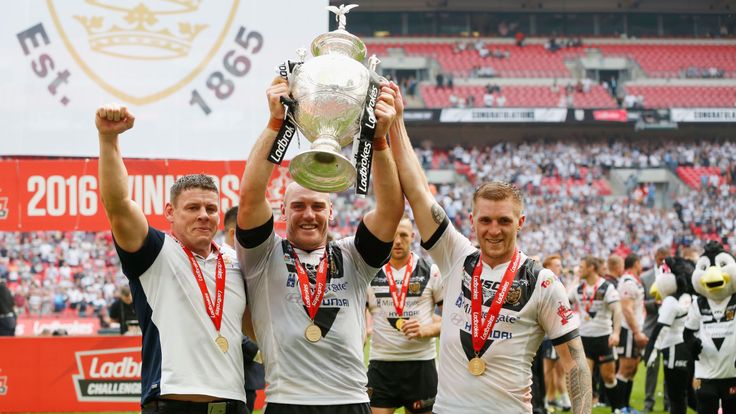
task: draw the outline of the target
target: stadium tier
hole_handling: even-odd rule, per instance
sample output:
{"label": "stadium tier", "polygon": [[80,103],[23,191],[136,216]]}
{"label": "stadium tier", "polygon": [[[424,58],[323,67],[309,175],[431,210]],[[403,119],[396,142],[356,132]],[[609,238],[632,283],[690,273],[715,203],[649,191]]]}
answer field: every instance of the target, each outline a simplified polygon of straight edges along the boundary
{"label": "stadium tier", "polygon": [[[421,94],[428,108],[442,108],[455,106],[474,107],[488,106],[493,107],[568,107],[566,89],[558,86],[556,90],[548,86],[510,85],[503,85],[501,92],[489,94],[490,98],[486,97],[487,91],[485,86],[475,85],[454,86],[453,88],[440,88],[430,84],[421,85]],[[619,105],[601,85],[591,85],[589,92],[575,92],[571,93],[572,106],[576,108],[615,108]]]}
{"label": "stadium tier", "polygon": [[698,68],[702,70],[716,68],[724,72],[722,77],[732,78],[736,77],[736,46],[716,44],[677,44],[678,40],[668,40],[673,44],[649,43],[645,40],[639,41],[623,41],[617,45],[613,39],[609,39],[604,43],[593,40],[577,47],[563,48],[551,52],[544,44],[530,44],[520,47],[507,41],[479,40],[471,40],[454,41],[440,40],[431,42],[395,41],[382,42],[374,41],[367,42],[369,52],[382,56],[388,55],[392,49],[409,56],[425,56],[435,58],[444,72],[465,77],[470,76],[476,68],[491,66],[494,70],[494,76],[505,78],[566,78],[572,75],[565,63],[567,59],[583,56],[588,52],[596,52],[605,57],[626,57],[637,63],[649,78],[672,78],[685,77],[689,68]]}
{"label": "stadium tier", "polygon": [[626,92],[630,95],[643,97],[643,106],[647,108],[697,107],[733,107],[736,103],[736,86],[640,86],[636,86],[626,86]]}

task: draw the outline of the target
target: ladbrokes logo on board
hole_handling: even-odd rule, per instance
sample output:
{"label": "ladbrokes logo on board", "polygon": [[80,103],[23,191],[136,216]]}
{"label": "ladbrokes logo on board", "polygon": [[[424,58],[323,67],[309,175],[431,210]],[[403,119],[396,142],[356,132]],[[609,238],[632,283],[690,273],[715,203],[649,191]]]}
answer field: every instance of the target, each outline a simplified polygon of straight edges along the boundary
{"label": "ladbrokes logo on board", "polygon": [[78,401],[114,402],[134,402],[139,401],[141,393],[141,374],[142,364],[139,348],[123,348],[119,349],[87,351],[76,352],[75,356],[77,361],[78,374],[72,376],[77,395]]}
{"label": "ladbrokes logo on board", "polygon": [[[67,49],[86,75],[108,92],[125,102],[138,105],[148,104],[164,98],[178,91],[202,71],[219,49],[229,30],[240,1],[220,2],[197,0],[47,0],[50,15]],[[151,73],[166,73],[168,82],[161,82],[161,76],[150,76]]]}

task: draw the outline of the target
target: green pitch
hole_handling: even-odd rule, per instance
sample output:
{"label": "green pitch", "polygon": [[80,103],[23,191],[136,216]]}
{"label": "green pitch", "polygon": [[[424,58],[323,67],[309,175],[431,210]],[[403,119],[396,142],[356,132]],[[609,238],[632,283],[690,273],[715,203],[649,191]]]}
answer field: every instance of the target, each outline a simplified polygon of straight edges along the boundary
{"label": "green pitch", "polygon": [[[645,370],[643,365],[640,365],[635,381],[632,393],[631,403],[634,408],[641,410],[643,406],[644,394],[644,374]],[[660,380],[658,381],[657,394],[657,400],[655,406],[655,410],[662,410],[662,376],[662,372],[660,369]],[[610,409],[605,407],[601,408],[594,408],[592,412],[594,414],[605,414],[610,413]],[[107,412],[101,413],[91,413],[94,414],[137,414],[137,412],[119,412],[113,413]],[[666,411],[653,411],[652,414],[666,414]],[[257,410],[253,414],[261,414],[261,411]],[[694,411],[688,409],[688,413],[694,414]],[[403,409],[396,412],[403,414]],[[71,413],[74,414],[91,414],[89,413]],[[65,414],[63,413],[46,413],[49,414]]]}

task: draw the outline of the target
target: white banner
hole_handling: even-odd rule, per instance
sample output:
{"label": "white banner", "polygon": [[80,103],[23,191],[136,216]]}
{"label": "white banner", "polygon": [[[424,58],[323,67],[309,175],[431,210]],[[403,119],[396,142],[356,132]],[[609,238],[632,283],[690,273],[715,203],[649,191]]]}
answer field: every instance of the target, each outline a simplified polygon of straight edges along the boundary
{"label": "white banner", "polygon": [[443,109],[440,116],[440,122],[490,122],[488,123],[499,122],[521,123],[528,122],[565,122],[567,115],[567,108],[458,108],[450,108],[448,109]]}
{"label": "white banner", "polygon": [[673,108],[670,110],[672,122],[690,122],[699,123],[722,122],[727,122],[729,123],[736,122],[736,108]]}
{"label": "white banner", "polygon": [[295,60],[297,47],[309,48],[314,37],[328,30],[327,0],[256,1],[252,0],[215,1],[191,0],[28,0],[5,3],[0,18],[0,90],[3,98],[0,102],[0,155],[96,156],[99,150],[93,116],[97,107],[107,102],[118,102],[129,107],[136,116],[135,128],[121,136],[123,156],[144,158],[242,160],[246,158],[252,145],[269,120],[265,91],[277,73],[277,65],[289,59]]}

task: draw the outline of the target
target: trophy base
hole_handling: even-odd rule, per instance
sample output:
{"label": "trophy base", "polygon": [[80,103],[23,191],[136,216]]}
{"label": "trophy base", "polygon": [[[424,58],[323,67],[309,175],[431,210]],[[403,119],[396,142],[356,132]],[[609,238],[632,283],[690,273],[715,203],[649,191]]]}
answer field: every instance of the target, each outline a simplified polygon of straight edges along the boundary
{"label": "trophy base", "polygon": [[317,150],[309,150],[299,154],[292,159],[289,166],[291,176],[296,182],[302,186],[319,192],[332,193],[345,191],[354,183],[357,173],[355,168],[349,160],[341,154],[332,152]]}

